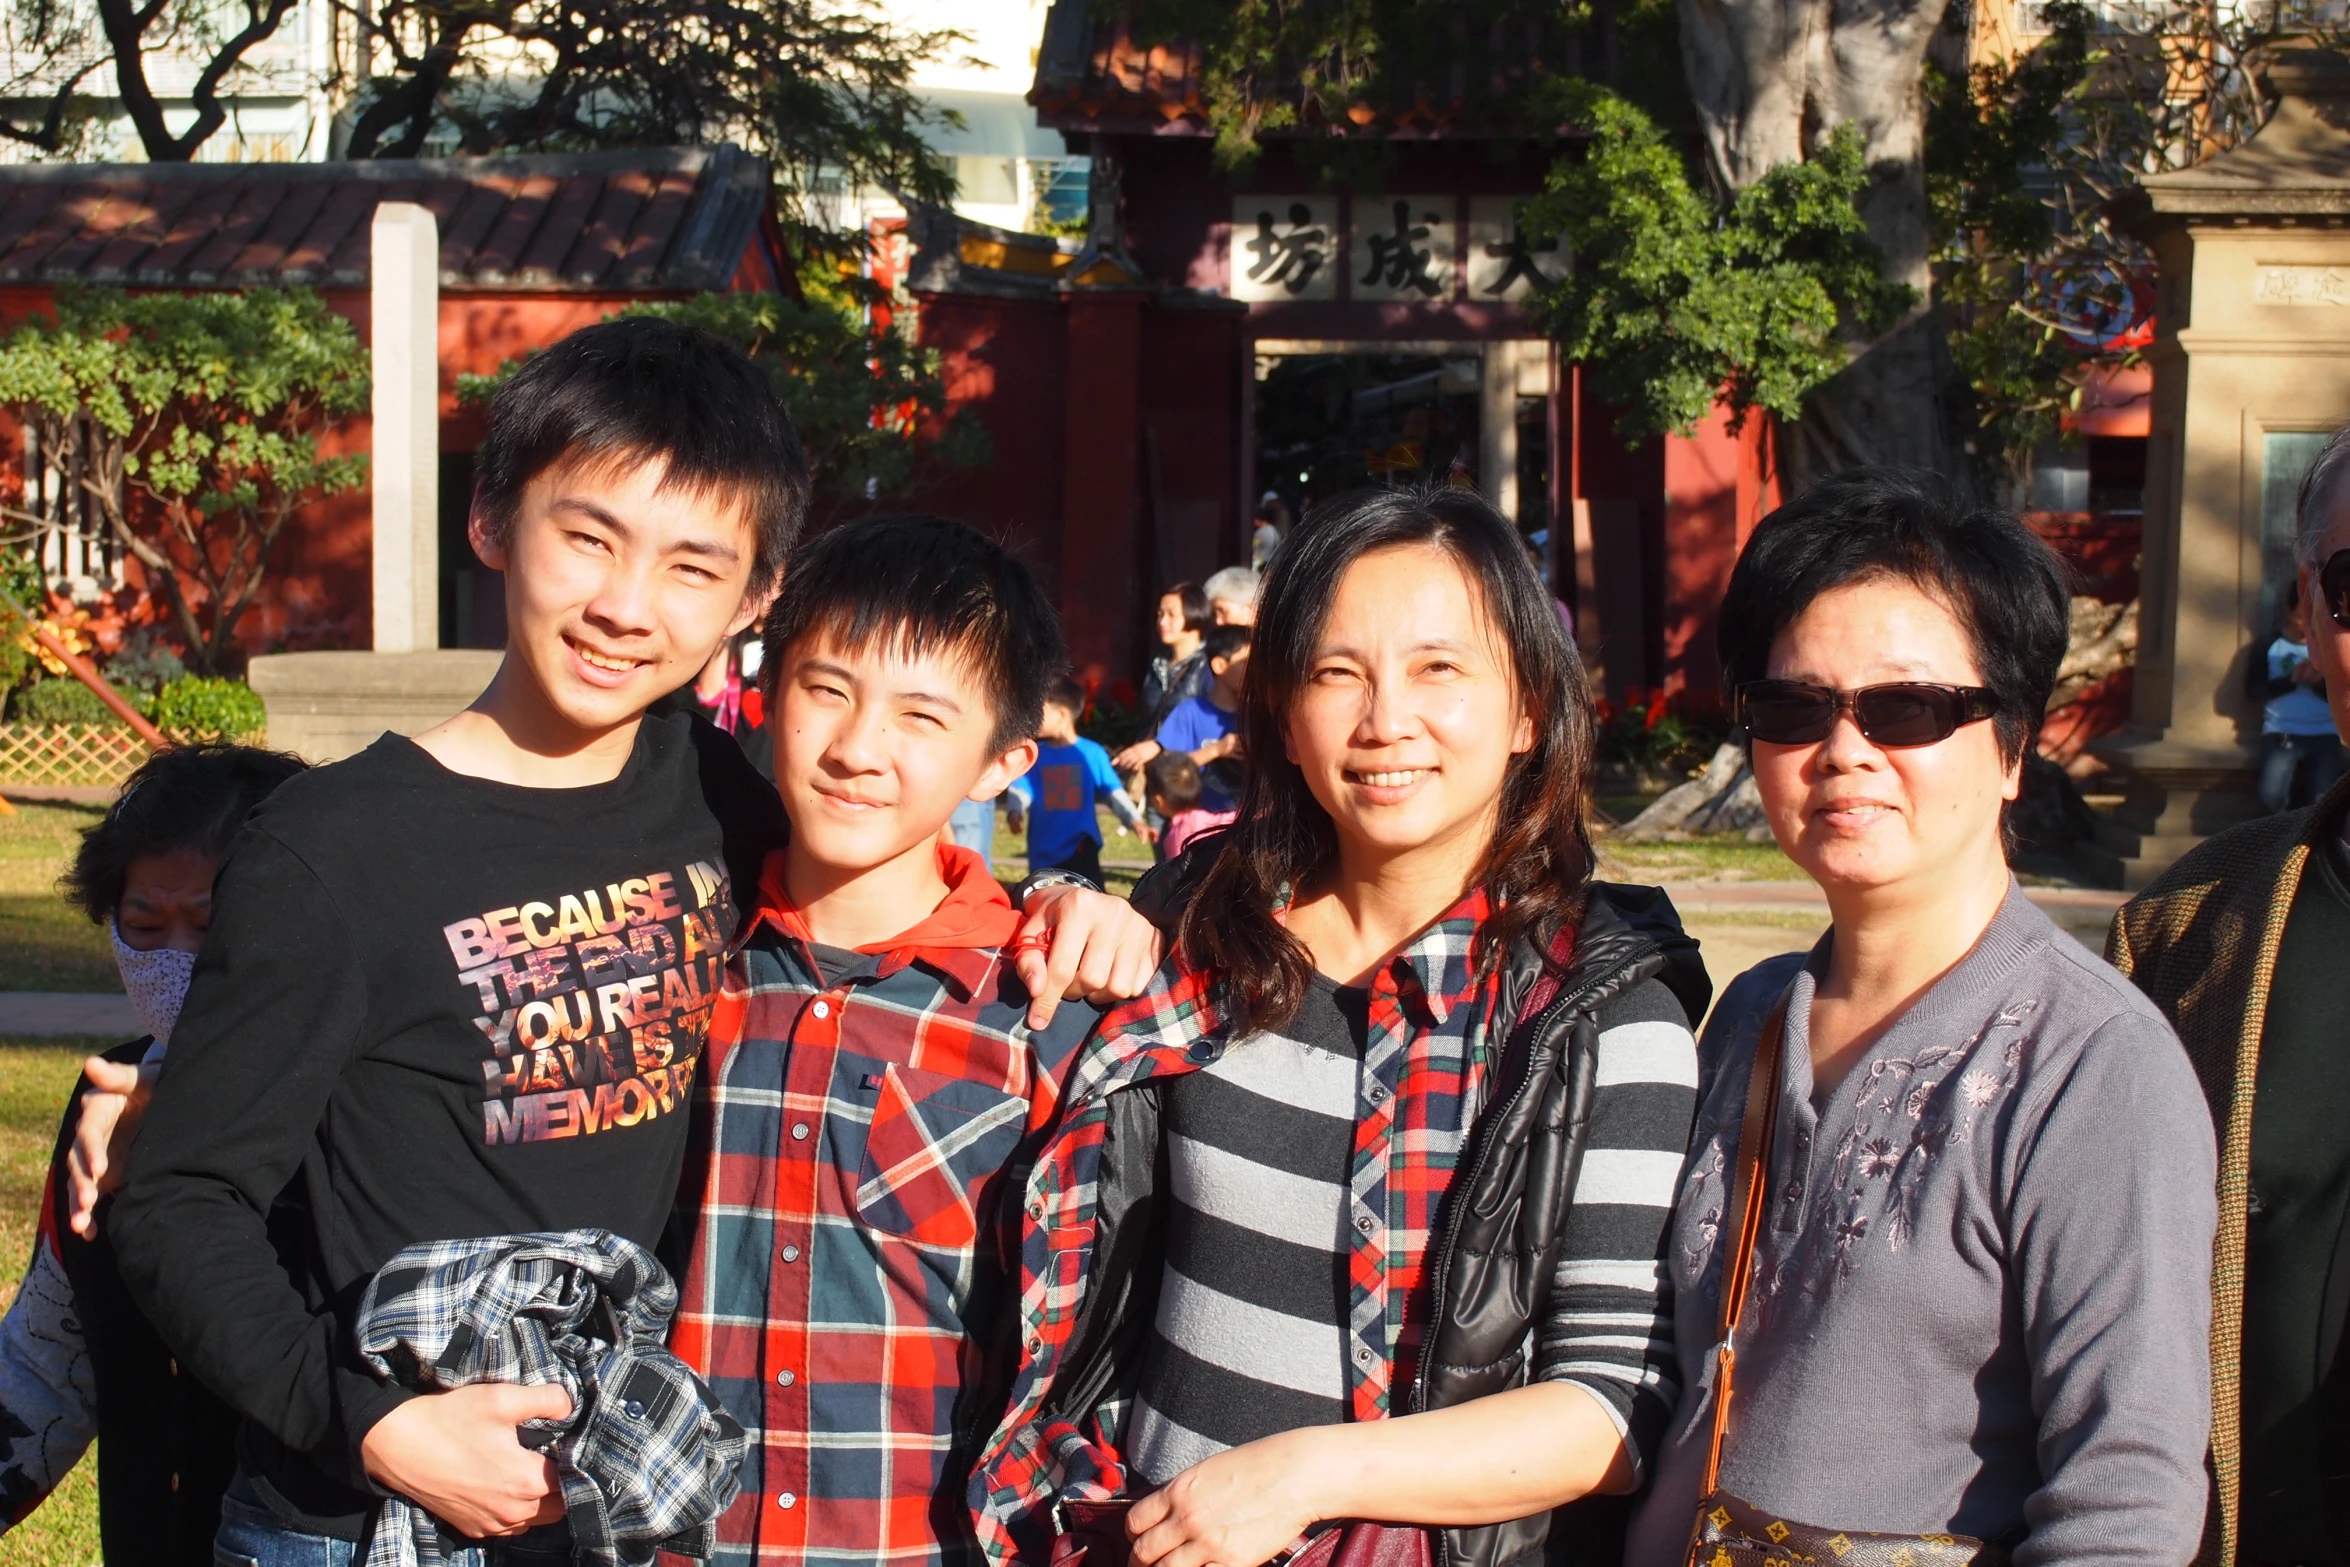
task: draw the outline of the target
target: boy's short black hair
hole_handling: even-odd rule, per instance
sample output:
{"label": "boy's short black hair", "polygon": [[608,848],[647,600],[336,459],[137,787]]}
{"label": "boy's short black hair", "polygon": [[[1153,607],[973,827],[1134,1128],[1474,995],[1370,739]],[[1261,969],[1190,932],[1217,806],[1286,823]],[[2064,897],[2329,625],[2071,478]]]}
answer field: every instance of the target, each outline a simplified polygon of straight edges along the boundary
{"label": "boy's short black hair", "polygon": [[1209,627],[1203,634],[1202,649],[1211,661],[1218,659],[1228,659],[1249,647],[1252,641],[1252,627],[1245,625],[1228,624]]}
{"label": "boy's short black hair", "polygon": [[1170,814],[1194,808],[1202,798],[1204,790],[1199,766],[1190,755],[1180,751],[1162,750],[1147,763],[1145,769],[1146,791],[1164,800]]}
{"label": "boy's short black hair", "polygon": [[509,541],[528,482],[563,459],[622,464],[663,463],[665,489],[719,494],[743,506],[755,538],[750,590],[761,594],[773,581],[805,518],[812,480],[796,431],[768,376],[740,350],[697,328],[655,317],[614,318],[576,331],[524,363],[498,390],[491,403],[488,433],[476,457],[473,508],[496,541]]}
{"label": "boy's short black hair", "polygon": [[1873,466],[1851,470],[1824,480],[1762,520],[1739,555],[1719,613],[1717,645],[1730,688],[1765,677],[1771,645],[1821,594],[1855,582],[1888,578],[1905,581],[1949,607],[1967,635],[1982,684],[1996,695],[1995,729],[2003,757],[2013,765],[2038,731],[2070,637],[2066,568],[2054,551],[2011,512],[1970,504],[1945,480],[1929,473]]}
{"label": "boy's short black hair", "polygon": [[306,769],[307,763],[289,754],[227,743],[174,746],[155,753],[132,773],[104,817],[86,833],[60,885],[94,924],[111,921],[123,899],[129,866],[140,859],[189,851],[221,859],[255,807],[282,783]]}
{"label": "boy's short black hair", "polygon": [[1074,717],[1082,716],[1086,706],[1085,690],[1073,677],[1063,673],[1054,677],[1045,687],[1042,699],[1044,703],[1063,707]]}
{"label": "boy's short black hair", "polygon": [[771,697],[793,643],[812,633],[827,633],[851,651],[883,638],[913,655],[948,649],[968,661],[987,693],[995,721],[992,744],[998,750],[1036,733],[1047,685],[1062,670],[1064,651],[1056,611],[1027,568],[1003,546],[960,524],[931,515],[897,515],[854,520],[801,543],[785,563],[782,589],[766,617],[762,671]]}

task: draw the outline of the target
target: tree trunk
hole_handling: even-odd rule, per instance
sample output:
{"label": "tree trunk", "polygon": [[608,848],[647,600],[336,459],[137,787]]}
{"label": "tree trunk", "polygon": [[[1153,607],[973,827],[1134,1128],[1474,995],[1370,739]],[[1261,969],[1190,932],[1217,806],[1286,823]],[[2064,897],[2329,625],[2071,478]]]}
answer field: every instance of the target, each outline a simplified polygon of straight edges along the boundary
{"label": "tree trunk", "polygon": [[1824,474],[1862,463],[1886,462],[1954,471],[1952,430],[1946,401],[1947,349],[1940,323],[1930,306],[1928,215],[1923,171],[1924,63],[1948,0],[1678,0],[1685,77],[1704,128],[1709,175],[1724,194],[1746,188],[1774,166],[1802,160],[1839,127],[1853,124],[1861,133],[1871,182],[1857,205],[1885,260],[1885,276],[1914,288],[1919,302],[1906,318],[1875,340],[1848,339],[1852,364],[1813,396],[1803,418],[1785,433],[1785,461],[1791,493]]}

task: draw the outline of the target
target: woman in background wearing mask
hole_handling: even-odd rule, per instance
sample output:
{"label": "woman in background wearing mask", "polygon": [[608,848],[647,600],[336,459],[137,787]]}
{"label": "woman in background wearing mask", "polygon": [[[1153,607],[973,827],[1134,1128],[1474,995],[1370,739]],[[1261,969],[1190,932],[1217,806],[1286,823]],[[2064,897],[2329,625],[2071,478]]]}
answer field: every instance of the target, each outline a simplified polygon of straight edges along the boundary
{"label": "woman in background wearing mask", "polygon": [[142,1104],[165,1051],[207,929],[214,876],[247,817],[275,788],[306,765],[291,756],[234,745],[201,745],[160,751],[133,774],[107,815],[86,833],[63,886],[94,922],[107,923],[124,987],[147,1034],[88,1061],[61,1123],[26,1279],[0,1327],[0,1531],[34,1511],[99,1437],[100,1532],[106,1561],[210,1565],[222,1492],[234,1469],[236,1416],[180,1370],[124,1290],[101,1228],[99,1208],[135,1121],[83,1124],[83,1094],[94,1086]]}

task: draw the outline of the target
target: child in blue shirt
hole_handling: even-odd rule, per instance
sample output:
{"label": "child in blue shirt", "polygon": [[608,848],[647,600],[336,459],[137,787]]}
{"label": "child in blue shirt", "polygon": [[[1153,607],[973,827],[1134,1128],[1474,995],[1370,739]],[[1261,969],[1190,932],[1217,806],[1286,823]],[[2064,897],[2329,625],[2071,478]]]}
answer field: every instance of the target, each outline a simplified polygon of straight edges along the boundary
{"label": "child in blue shirt", "polygon": [[1202,644],[1214,682],[1204,695],[1187,699],[1170,711],[1155,737],[1162,750],[1185,753],[1201,768],[1202,780],[1201,808],[1215,812],[1233,811],[1242,775],[1242,738],[1239,729],[1242,692],[1249,658],[1251,629],[1243,625],[1218,625],[1205,632]]}
{"label": "child in blue shirt", "polygon": [[1099,885],[1103,878],[1100,856],[1101,834],[1096,813],[1097,800],[1108,805],[1117,819],[1131,829],[1141,826],[1140,812],[1123,793],[1104,747],[1076,734],[1076,723],[1085,699],[1076,681],[1063,676],[1048,687],[1037,736],[1038,754],[1029,771],[1013,787],[1026,803],[1030,875],[1053,868],[1072,871]]}
{"label": "child in blue shirt", "polygon": [[2282,632],[2269,646],[2265,655],[2265,688],[2258,795],[2264,807],[2274,814],[2323,796],[2344,771],[2344,751],[2336,733],[2321,675],[2307,654],[2308,616],[2297,578],[2290,593]]}

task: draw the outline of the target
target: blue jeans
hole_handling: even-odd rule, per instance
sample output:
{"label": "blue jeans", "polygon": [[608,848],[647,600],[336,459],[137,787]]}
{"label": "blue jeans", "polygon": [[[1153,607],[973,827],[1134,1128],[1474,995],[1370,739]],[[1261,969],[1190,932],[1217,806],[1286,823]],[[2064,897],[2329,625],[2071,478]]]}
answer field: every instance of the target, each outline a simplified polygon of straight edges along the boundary
{"label": "blue jeans", "polygon": [[2261,738],[2261,762],[2258,791],[2262,805],[2273,814],[2313,802],[2324,795],[2344,773],[2345,758],[2342,743],[2333,735],[2296,735],[2264,733]]}
{"label": "blue jeans", "polygon": [[[241,1469],[223,1496],[221,1522],[214,1549],[214,1567],[353,1567],[361,1558],[361,1547],[354,1542],[298,1532],[285,1525],[259,1496]],[[521,1539],[462,1549],[445,1558],[449,1567],[559,1567],[572,1561],[568,1527],[559,1524],[533,1530]]]}

